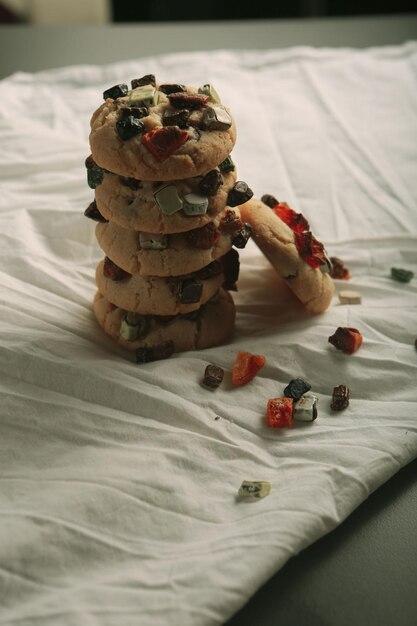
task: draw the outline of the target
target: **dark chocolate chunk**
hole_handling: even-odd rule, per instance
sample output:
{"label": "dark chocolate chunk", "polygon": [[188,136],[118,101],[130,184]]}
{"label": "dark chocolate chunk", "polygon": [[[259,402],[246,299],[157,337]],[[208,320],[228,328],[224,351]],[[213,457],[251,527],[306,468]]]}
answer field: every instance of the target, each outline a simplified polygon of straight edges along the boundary
{"label": "dark chocolate chunk", "polygon": [[119,181],[120,179],[121,184],[131,189],[136,190],[142,187],[142,181],[129,177],[119,176]]}
{"label": "dark chocolate chunk", "polygon": [[120,108],[119,113],[121,119],[125,119],[131,116],[137,119],[140,119],[149,115],[148,107],[126,107],[128,106]]}
{"label": "dark chocolate chunk", "polygon": [[99,211],[95,199],[94,201],[90,203],[90,204],[84,212],[84,215],[90,219],[91,219],[98,222],[104,223],[108,222],[101,214]]}
{"label": "dark chocolate chunk", "polygon": [[217,276],[223,272],[223,266],[221,261],[216,259],[206,266],[195,272],[195,277],[201,280],[205,280],[212,277]]}
{"label": "dark chocolate chunk", "polygon": [[202,282],[192,279],[188,279],[181,282],[179,287],[180,299],[181,303],[186,304],[195,303],[199,302],[202,294],[203,286]]}
{"label": "dark chocolate chunk", "polygon": [[173,111],[169,110],[165,110],[163,116],[162,121],[164,126],[177,126],[180,128],[187,128],[190,114],[190,109],[181,109]]}
{"label": "dark chocolate chunk", "polygon": [[235,170],[235,166],[233,161],[230,155],[228,156],[227,156],[225,160],[218,166],[221,171],[225,173],[230,172]]}
{"label": "dark chocolate chunk", "polygon": [[194,94],[182,92],[175,93],[170,93],[168,96],[171,106],[177,109],[188,108],[186,109],[195,110],[204,107],[209,99],[207,95],[201,94]]}
{"label": "dark chocolate chunk", "polygon": [[126,96],[128,93],[128,86],[125,84],[117,84],[103,92],[103,99],[106,100],[107,98],[116,99],[120,97]]}
{"label": "dark chocolate chunk", "polygon": [[228,209],[220,220],[219,227],[222,232],[229,233],[233,233],[237,231],[242,229],[244,224],[243,223],[239,216],[235,211]]}
{"label": "dark chocolate chunk", "polygon": [[156,85],[155,75],[151,74],[147,74],[140,78],[132,79],[131,84],[132,89],[149,84],[155,87]]}
{"label": "dark chocolate chunk", "polygon": [[128,140],[137,135],[143,132],[145,128],[144,123],[140,120],[132,116],[126,118],[116,122],[116,126],[117,132],[119,137],[124,141]]}
{"label": "dark chocolate chunk", "polygon": [[261,197],[261,201],[269,207],[274,208],[280,202],[273,195],[269,194],[265,194]]}
{"label": "dark chocolate chunk", "polygon": [[240,266],[239,255],[237,251],[232,248],[227,254],[223,256],[221,260],[223,265],[223,269],[225,277],[225,281],[223,285],[223,288],[230,291],[237,291],[237,287],[236,285],[239,275]]}
{"label": "dark chocolate chunk", "polygon": [[106,256],[104,260],[103,271],[104,276],[114,281],[120,281],[126,278],[130,277],[130,274],[121,268],[112,261]]}
{"label": "dark chocolate chunk", "polygon": [[184,85],[176,84],[161,84],[158,88],[158,90],[168,95],[173,93],[186,92],[186,88]]}
{"label": "dark chocolate chunk", "polygon": [[210,364],[206,367],[204,377],[202,382],[204,386],[209,388],[214,389],[218,388],[222,381],[224,376],[224,371],[222,368],[212,364]]}
{"label": "dark chocolate chunk", "polygon": [[227,201],[227,205],[231,207],[237,206],[242,204],[249,200],[253,196],[253,192],[244,181],[237,181],[233,187],[229,192]]}
{"label": "dark chocolate chunk", "polygon": [[92,156],[93,155],[90,155],[86,158],[85,163],[85,167],[88,169],[98,166],[97,165],[95,161]]}
{"label": "dark chocolate chunk", "polygon": [[340,411],[346,408],[349,404],[349,399],[350,393],[348,387],[344,385],[341,385],[334,387],[332,396],[331,407],[332,411]]}
{"label": "dark chocolate chunk", "polygon": [[87,169],[87,181],[88,185],[91,189],[95,189],[99,185],[101,184],[103,180],[104,172],[103,168],[100,167],[96,165]]}
{"label": "dark chocolate chunk", "polygon": [[211,170],[201,179],[198,186],[199,192],[202,196],[210,196],[215,195],[220,187],[223,183],[223,178],[221,174],[218,170]]}
{"label": "dark chocolate chunk", "polygon": [[293,398],[297,402],[301,397],[311,389],[311,385],[307,382],[300,378],[295,378],[297,379],[292,379],[284,390],[284,396]]}
{"label": "dark chocolate chunk", "polygon": [[245,247],[250,237],[252,232],[252,228],[248,223],[244,223],[243,227],[233,236],[232,240],[232,244],[236,247],[241,249]]}
{"label": "dark chocolate chunk", "polygon": [[169,340],[155,346],[143,347],[136,349],[135,354],[137,363],[145,363],[170,357],[175,351],[175,346],[173,340]]}

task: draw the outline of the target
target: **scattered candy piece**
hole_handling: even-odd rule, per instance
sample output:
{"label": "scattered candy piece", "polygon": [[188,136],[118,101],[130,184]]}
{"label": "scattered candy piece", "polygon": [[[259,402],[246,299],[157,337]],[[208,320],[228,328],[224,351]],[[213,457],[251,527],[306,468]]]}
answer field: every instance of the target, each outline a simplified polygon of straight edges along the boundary
{"label": "scattered candy piece", "polygon": [[391,277],[395,280],[399,282],[407,283],[411,281],[411,279],[414,277],[414,273],[412,271],[399,268],[395,268],[393,266],[391,269]]}
{"label": "scattered candy piece", "polygon": [[148,84],[140,86],[132,90],[129,97],[129,105],[136,107],[151,107],[155,105],[155,98],[156,90],[153,86]]}
{"label": "scattered candy piece", "polygon": [[204,377],[202,382],[204,386],[211,389],[215,389],[219,387],[223,379],[224,375],[224,371],[222,368],[212,364],[208,364],[205,370]]}
{"label": "scattered candy piece", "polygon": [[284,396],[293,398],[296,402],[306,393],[311,389],[311,385],[307,382],[300,378],[295,378],[297,379],[292,379],[284,390]]}
{"label": "scattered candy piece", "polygon": [[343,290],[338,293],[340,303],[343,304],[361,304],[361,296],[360,292],[355,291],[351,290]]}
{"label": "scattered candy piece", "polygon": [[217,104],[220,104],[221,102],[220,98],[217,92],[214,87],[210,84],[206,84],[201,87],[198,90],[199,93],[203,94],[208,96],[210,100]]}
{"label": "scattered candy piece", "polygon": [[349,397],[350,393],[348,387],[344,385],[341,385],[334,387],[332,396],[331,407],[332,411],[340,411],[346,408],[349,404]]}
{"label": "scattered candy piece", "polygon": [[145,127],[143,122],[139,119],[132,116],[116,121],[116,127],[117,133],[119,137],[122,141],[126,141],[143,132]]}
{"label": "scattered candy piece", "polygon": [[273,195],[269,194],[265,194],[261,196],[261,201],[265,204],[271,208],[273,208],[280,203],[279,202]]}
{"label": "scattered candy piece", "polygon": [[183,202],[181,198],[178,193],[177,187],[173,184],[167,184],[159,189],[154,193],[154,197],[156,202],[160,208],[161,212],[167,215],[171,215],[183,208]]}
{"label": "scattered candy piece", "polygon": [[199,109],[205,106],[208,100],[208,96],[203,94],[193,94],[181,92],[174,93],[168,94],[168,98],[172,107],[177,108],[186,108],[192,110]]}
{"label": "scattered candy piece", "polygon": [[134,341],[140,337],[142,337],[148,332],[149,328],[149,319],[145,316],[140,315],[136,313],[131,312],[127,312],[122,320],[119,332],[121,337],[128,341]]}
{"label": "scattered candy piece", "polygon": [[145,146],[158,161],[161,162],[165,160],[182,145],[186,142],[189,136],[187,131],[179,129],[177,126],[164,126],[164,127],[154,130],[149,131],[142,136],[142,141]]}
{"label": "scattered candy piece", "polygon": [[271,483],[264,481],[254,481],[244,480],[241,485],[238,492],[238,496],[243,497],[258,498],[262,498],[266,496],[270,493],[271,489]]}
{"label": "scattered candy piece", "polygon": [[237,291],[237,285],[236,285],[239,275],[240,266],[239,255],[237,251],[232,248],[227,254],[222,257],[223,269],[225,277],[225,280],[223,284],[223,288],[227,290]]}
{"label": "scattered candy piece", "polygon": [[249,200],[253,196],[253,192],[244,181],[237,181],[229,192],[228,194],[227,203],[228,206],[233,207],[243,204]]}
{"label": "scattered candy piece", "polygon": [[308,222],[302,213],[297,213],[286,204],[288,203],[278,203],[273,209],[276,215],[283,221],[296,233],[302,234],[306,231],[309,231],[310,227]]}
{"label": "scattered candy piece", "polygon": [[338,327],[336,331],[333,335],[328,338],[328,341],[339,350],[340,350],[347,354],[353,354],[362,344],[363,338],[359,330],[354,328],[346,327]]}
{"label": "scattered candy piece", "polygon": [[219,167],[220,171],[224,172],[225,173],[230,172],[235,170],[235,166],[233,161],[230,155],[225,158],[224,161],[220,163],[218,167]]}
{"label": "scattered candy piece", "polygon": [[186,87],[184,85],[176,84],[161,84],[158,89],[167,95],[178,92],[184,92],[186,91]]}
{"label": "scattered candy piece", "polygon": [[103,275],[108,278],[114,281],[120,281],[130,276],[130,274],[121,268],[112,261],[106,256],[104,260],[103,271]]}
{"label": "scattered candy piece", "polygon": [[184,109],[172,111],[167,109],[164,111],[162,120],[164,126],[168,126],[173,125],[183,129],[188,127],[189,123],[190,109]]}
{"label": "scattered candy piece", "polygon": [[90,204],[84,212],[84,215],[90,219],[91,219],[98,222],[104,223],[108,222],[101,214],[99,211],[95,200],[90,203]]}
{"label": "scattered candy piece", "polygon": [[267,426],[273,428],[280,428],[292,426],[293,420],[293,399],[288,397],[279,397],[268,400],[267,407]]}
{"label": "scattered candy piece", "polygon": [[330,259],[332,265],[332,269],[330,273],[330,276],[335,279],[349,280],[351,277],[349,269],[344,266],[344,262],[338,257],[332,256]]}
{"label": "scattered candy piece", "polygon": [[202,282],[192,279],[186,279],[179,284],[179,294],[181,303],[185,304],[189,304],[199,302],[202,294],[203,286]]}
{"label": "scattered candy piece", "polygon": [[139,232],[139,239],[140,247],[144,249],[150,249],[159,250],[167,248],[168,244],[168,240],[167,235],[158,233]]}
{"label": "scattered candy piece", "polygon": [[262,355],[255,355],[245,351],[241,351],[237,353],[235,362],[232,369],[232,384],[235,386],[241,386],[248,383],[256,376],[258,372],[266,363],[266,358]]}
{"label": "scattered candy piece", "polygon": [[150,347],[144,347],[136,349],[135,354],[137,363],[145,363],[170,357],[175,351],[175,345],[172,340],[168,340],[158,345]]}
{"label": "scattered candy piece", "polygon": [[226,130],[230,128],[232,124],[232,119],[226,110],[219,107],[208,107],[204,110],[202,122],[203,126],[206,130]]}
{"label": "scattered candy piece", "polygon": [[252,233],[252,228],[248,223],[244,223],[242,228],[233,236],[232,240],[232,244],[237,248],[241,249],[245,247]]}
{"label": "scattered candy piece", "polygon": [[318,398],[313,394],[304,394],[298,401],[294,403],[293,419],[297,421],[307,422],[314,421],[317,417],[317,408]]}
{"label": "scattered candy piece", "polygon": [[215,246],[218,242],[220,237],[220,232],[212,222],[200,228],[189,231],[187,231],[184,235],[189,244],[195,247],[203,249],[208,249]]}
{"label": "scattered candy piece", "polygon": [[215,195],[220,187],[223,183],[223,178],[221,174],[218,170],[211,170],[201,179],[198,186],[199,192],[203,195],[210,196]]}
{"label": "scattered candy piece", "polygon": [[131,85],[132,89],[136,89],[138,87],[148,85],[152,85],[154,88],[156,85],[155,75],[151,74],[147,74],[140,78],[134,79],[131,81]]}
{"label": "scattered candy piece", "polygon": [[194,193],[189,193],[184,196],[183,201],[184,199],[183,209],[184,213],[189,216],[200,215],[207,213],[208,205],[208,199],[206,196]]}
{"label": "scattered candy piece", "polygon": [[126,96],[128,93],[128,86],[125,84],[117,84],[103,92],[103,99],[106,100],[107,98],[116,99],[120,97]]}

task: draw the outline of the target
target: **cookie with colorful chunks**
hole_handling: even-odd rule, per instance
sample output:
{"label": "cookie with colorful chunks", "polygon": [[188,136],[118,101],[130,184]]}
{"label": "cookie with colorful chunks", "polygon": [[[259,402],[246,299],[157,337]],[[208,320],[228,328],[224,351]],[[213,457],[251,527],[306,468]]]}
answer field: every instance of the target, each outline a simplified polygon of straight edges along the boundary
{"label": "cookie with colorful chunks", "polygon": [[217,214],[224,210],[229,194],[233,189],[236,179],[235,171],[222,173],[217,167],[201,176],[181,180],[160,182],[142,181],[104,172],[101,183],[95,187],[95,197],[97,208],[104,219],[109,220],[127,229],[159,233],[170,233],[183,232],[203,226],[214,219]]}
{"label": "cookie with colorful chunks", "polygon": [[322,313],[328,308],[332,300],[334,285],[329,273],[331,266],[323,246],[312,234],[307,221],[302,214],[294,212],[286,203],[278,203],[272,207],[257,199],[251,199],[241,207],[241,215],[243,220],[252,226],[252,236],[255,242],[274,267],[278,274],[286,283],[308,311],[312,313]]}
{"label": "cookie with colorful chunks", "polygon": [[97,224],[96,229],[97,240],[104,253],[118,266],[130,274],[137,274],[141,276],[176,276],[197,271],[224,255],[237,243],[242,247],[240,237],[244,225],[240,218],[239,207],[227,208],[217,216],[213,221],[200,228],[182,233],[166,234],[146,233],[125,229],[112,222]]}
{"label": "cookie with colorful chunks", "polygon": [[99,290],[105,298],[118,307],[145,315],[173,315],[189,313],[197,309],[215,295],[224,282],[225,278],[221,261],[214,261],[211,266],[204,268],[199,272],[176,277],[149,277],[127,274],[122,270],[124,275],[120,278],[114,278],[113,262],[107,258],[98,264],[96,271],[96,283]]}
{"label": "cookie with colorful chunks", "polygon": [[114,85],[103,93],[104,102],[94,113],[91,119],[90,145],[93,158],[98,166],[124,176],[142,180],[171,180],[188,178],[204,174],[223,162],[229,156],[236,141],[236,127],[230,112],[223,104],[214,88],[209,83],[198,88],[177,84],[157,84],[154,76],[148,75],[132,81],[131,88],[124,84]]}
{"label": "cookie with colorful chunks", "polygon": [[136,351],[138,361],[142,362],[177,352],[213,347],[228,342],[233,334],[235,315],[235,307],[232,299],[228,292],[222,289],[197,311],[185,315],[167,316],[145,316],[129,312],[112,304],[97,290],[93,304],[93,309],[98,323],[108,335],[122,347],[131,351]]}

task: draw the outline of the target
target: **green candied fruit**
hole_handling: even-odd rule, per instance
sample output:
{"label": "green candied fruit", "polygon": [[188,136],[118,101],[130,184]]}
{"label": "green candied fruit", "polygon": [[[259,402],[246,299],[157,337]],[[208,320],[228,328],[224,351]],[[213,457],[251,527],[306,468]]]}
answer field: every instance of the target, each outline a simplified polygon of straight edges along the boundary
{"label": "green candied fruit", "polygon": [[104,170],[98,166],[93,166],[87,170],[87,180],[88,186],[92,189],[94,189],[103,182]]}
{"label": "green candied fruit", "polygon": [[225,173],[230,172],[235,170],[235,166],[233,161],[230,155],[218,166],[221,171]]}
{"label": "green candied fruit", "polygon": [[400,268],[396,268],[392,267],[391,270],[391,277],[395,280],[399,282],[407,283],[411,281],[415,274],[411,271]]}

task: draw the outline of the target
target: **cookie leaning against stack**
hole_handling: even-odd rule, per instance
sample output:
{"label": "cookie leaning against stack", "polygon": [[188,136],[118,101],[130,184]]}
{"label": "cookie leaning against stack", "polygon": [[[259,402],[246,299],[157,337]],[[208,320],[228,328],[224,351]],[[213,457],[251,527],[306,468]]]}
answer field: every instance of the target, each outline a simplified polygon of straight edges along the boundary
{"label": "cookie leaning against stack", "polygon": [[122,347],[135,351],[138,363],[163,358],[175,352],[218,345],[228,340],[233,332],[235,313],[233,301],[227,290],[235,290],[239,267],[239,255],[233,247],[244,248],[252,229],[241,220],[239,207],[252,197],[252,192],[244,181],[236,181],[236,170],[230,154],[236,140],[236,128],[232,117],[212,86],[207,84],[198,89],[178,84],[157,84],[152,74],[132,80],[131,89],[122,83],[103,92],[104,102],[92,115],[90,138],[91,156],[86,159],[88,185],[95,190],[95,198],[84,214],[97,222],[96,237],[106,256],[96,269],[97,292],[92,306],[99,324]]}

